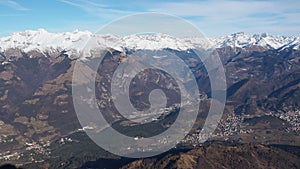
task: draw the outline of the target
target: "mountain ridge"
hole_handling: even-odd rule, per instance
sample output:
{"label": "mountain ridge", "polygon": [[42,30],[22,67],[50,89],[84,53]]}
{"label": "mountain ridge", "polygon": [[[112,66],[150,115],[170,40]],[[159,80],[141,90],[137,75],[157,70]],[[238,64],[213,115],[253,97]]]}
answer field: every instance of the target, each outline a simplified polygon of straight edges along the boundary
{"label": "mountain ridge", "polygon": [[102,49],[112,48],[119,51],[144,49],[153,50],[158,50],[168,48],[181,51],[191,49],[202,48],[206,49],[211,48],[218,48],[227,47],[248,49],[254,46],[258,46],[267,49],[275,49],[282,50],[286,48],[299,49],[300,45],[300,37],[290,36],[277,36],[269,35],[266,33],[250,35],[240,32],[218,38],[193,37],[177,38],[164,34],[146,34],[138,35],[120,36],[109,34],[94,34],[88,31],[82,31],[76,30],[72,32],[52,33],[49,32],[44,29],[40,29],[36,30],[28,30],[21,32],[16,32],[9,36],[0,38],[0,51],[3,52],[11,48],[17,48],[25,52],[28,52],[33,50],[46,51],[53,51],[57,50],[62,51],[62,50],[71,51],[71,53],[77,53],[83,50],[87,43],[89,45],[89,49],[94,48],[104,48]]}

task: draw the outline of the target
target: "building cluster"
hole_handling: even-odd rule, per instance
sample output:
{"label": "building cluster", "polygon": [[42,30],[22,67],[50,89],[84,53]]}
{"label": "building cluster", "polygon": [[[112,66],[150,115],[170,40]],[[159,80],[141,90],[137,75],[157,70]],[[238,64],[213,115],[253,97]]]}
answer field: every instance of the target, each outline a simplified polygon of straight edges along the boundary
{"label": "building cluster", "polygon": [[14,141],[14,139],[9,137],[10,136],[4,135],[0,135],[0,143],[10,143]]}
{"label": "building cluster", "polygon": [[220,132],[215,133],[215,136],[219,136],[224,137],[230,136],[235,134],[240,133],[241,129],[241,123],[242,123],[244,119],[243,116],[241,116],[233,114],[229,114],[227,118],[223,119],[221,119],[218,127],[220,131]]}
{"label": "building cluster", "polygon": [[35,142],[31,142],[33,143],[25,143],[26,151],[24,152],[11,151],[7,151],[2,153],[0,153],[0,161],[14,161],[21,160],[26,157],[26,161],[35,162],[40,162],[42,161],[37,159],[41,157],[41,155],[46,156],[44,155],[49,156],[51,153],[50,149],[48,148],[50,144],[50,142],[45,143],[47,144],[41,145]]}
{"label": "building cluster", "polygon": [[0,160],[8,161],[12,160],[16,160],[20,159],[21,155],[21,154],[17,152],[13,152],[7,151],[6,152],[0,153]]}
{"label": "building cluster", "polygon": [[288,122],[289,126],[287,126],[287,130],[290,131],[300,132],[300,110],[295,110],[297,111],[291,111],[279,113],[273,114],[272,115],[277,117],[287,122]]}

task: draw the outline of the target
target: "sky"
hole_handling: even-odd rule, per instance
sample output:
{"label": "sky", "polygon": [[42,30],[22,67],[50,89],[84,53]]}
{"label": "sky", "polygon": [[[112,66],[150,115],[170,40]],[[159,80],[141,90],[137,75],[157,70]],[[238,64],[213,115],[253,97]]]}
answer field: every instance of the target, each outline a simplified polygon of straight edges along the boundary
{"label": "sky", "polygon": [[27,30],[33,30],[41,28],[51,32],[61,32],[79,30],[87,30],[94,32],[98,30],[103,26],[121,17],[133,14],[147,12],[159,12],[174,15],[187,20],[201,30],[207,37],[219,37],[238,32],[244,32],[248,34],[264,33],[265,32],[273,35],[300,36],[300,0],[293,0],[221,0],[165,0],[161,1],[155,0],[77,0],[0,0],[0,16],[1,20],[0,31],[0,37],[6,36],[12,33]]}

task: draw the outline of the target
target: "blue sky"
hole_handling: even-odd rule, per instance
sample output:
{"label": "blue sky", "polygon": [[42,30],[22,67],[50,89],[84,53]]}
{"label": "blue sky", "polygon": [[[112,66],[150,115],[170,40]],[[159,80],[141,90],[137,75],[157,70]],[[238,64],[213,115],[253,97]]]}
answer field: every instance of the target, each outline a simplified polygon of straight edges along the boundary
{"label": "blue sky", "polygon": [[96,31],[104,25],[120,17],[141,12],[161,12],[178,16],[187,20],[195,25],[206,35],[210,37],[217,37],[226,35],[237,32],[245,32],[249,34],[268,32],[275,35],[289,35],[300,36],[300,0],[291,1],[287,0],[278,1],[274,0],[255,0],[257,1],[247,0],[242,1],[234,0],[189,0],[185,1],[173,0],[166,0],[162,1],[154,0],[132,0],[128,1],[124,0],[47,0],[0,0],[0,15],[1,19],[0,36],[5,36],[17,31],[42,28],[52,32],[74,31],[76,29],[83,30]]}

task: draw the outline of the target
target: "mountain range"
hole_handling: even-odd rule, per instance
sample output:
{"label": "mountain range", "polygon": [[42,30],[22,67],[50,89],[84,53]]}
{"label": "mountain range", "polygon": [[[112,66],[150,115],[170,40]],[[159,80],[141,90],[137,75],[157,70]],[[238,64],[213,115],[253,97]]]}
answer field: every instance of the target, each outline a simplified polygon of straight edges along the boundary
{"label": "mountain range", "polygon": [[[219,38],[184,37],[178,38],[163,34],[149,34],[125,36],[93,34],[87,31],[79,31],[60,33],[50,33],[43,29],[18,32],[6,37],[0,38],[0,164],[9,163],[28,168],[147,168],[205,168],[299,168],[300,140],[300,58],[299,37],[275,36],[265,34],[247,35],[243,33],[237,33]],[[105,65],[97,73],[96,86],[97,86],[99,109],[103,109],[104,115],[114,128],[118,131],[133,137],[142,135],[146,137],[154,133],[144,133],[140,131],[149,128],[159,133],[167,129],[177,117],[176,111],[169,111],[163,116],[146,124],[138,125],[120,117],[110,100],[109,87],[110,77],[117,66],[122,63],[126,64],[127,58],[131,56],[132,51],[166,51],[179,57],[189,66],[195,77],[203,100],[203,105],[199,111],[196,124],[187,136],[174,149],[158,156],[142,159],[129,159],[117,156],[100,148],[85,134],[84,130],[91,130],[98,126],[81,126],[78,120],[74,109],[72,95],[72,78],[75,62],[81,59],[85,59],[86,63],[93,63],[97,60],[92,57],[85,58],[83,54],[85,50],[94,50],[107,51],[104,57]],[[211,98],[209,77],[203,63],[196,59],[194,51],[215,48],[219,56],[225,70],[227,86],[227,99],[223,115],[217,128],[208,141],[204,143],[200,142],[201,137],[200,133],[202,124],[206,117]],[[130,93],[134,104],[145,107],[149,106],[148,95],[150,91],[158,87],[167,92],[166,97],[175,104],[178,96],[170,91],[168,85],[169,76],[157,71],[143,71],[132,82],[134,86]],[[179,64],[167,57],[161,57],[163,66],[173,66]],[[182,74],[188,85],[190,79],[185,70],[178,69],[178,73]],[[90,70],[88,64],[82,66],[82,79]],[[75,85],[85,86],[85,79],[80,83]],[[160,83],[156,85],[156,79],[160,79]],[[94,56],[100,55],[95,51]],[[126,78],[126,73],[121,76]]]}
{"label": "mountain range", "polygon": [[59,33],[50,33],[43,29],[36,30],[27,30],[22,32],[18,32],[6,37],[0,38],[0,52],[10,48],[17,48],[27,52],[31,50],[37,49],[40,51],[49,51],[58,49],[62,49],[68,51],[81,51],[89,40],[94,42],[92,44],[88,43],[90,48],[112,48],[116,50],[122,51],[126,49],[133,50],[143,49],[156,50],[167,48],[175,50],[184,50],[198,48],[220,48],[228,46],[235,48],[235,47],[247,49],[253,46],[259,46],[268,49],[283,49],[288,48],[299,49],[300,43],[300,37],[278,36],[268,35],[267,33],[248,35],[242,32],[233,34],[219,38],[189,37],[176,38],[165,34],[147,34],[123,36],[119,36],[111,34],[94,34],[88,31],[79,31]]}

